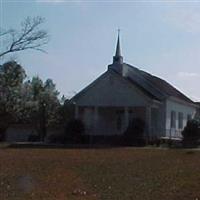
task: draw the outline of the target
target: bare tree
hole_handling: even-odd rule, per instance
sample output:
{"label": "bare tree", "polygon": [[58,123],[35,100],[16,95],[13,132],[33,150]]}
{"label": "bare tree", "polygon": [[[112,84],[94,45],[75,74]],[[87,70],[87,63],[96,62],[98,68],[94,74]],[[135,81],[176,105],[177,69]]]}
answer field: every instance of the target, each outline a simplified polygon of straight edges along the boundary
{"label": "bare tree", "polygon": [[47,44],[49,40],[49,36],[47,32],[47,31],[40,29],[40,25],[44,22],[44,18],[40,17],[36,17],[32,18],[28,17],[21,23],[21,30],[18,31],[13,29],[6,30],[0,29],[0,39],[2,43],[0,44],[3,44],[3,40],[5,41],[5,45],[0,45],[3,47],[0,51],[0,58],[5,55],[10,53],[31,49],[40,51],[45,52],[42,48],[43,45]]}

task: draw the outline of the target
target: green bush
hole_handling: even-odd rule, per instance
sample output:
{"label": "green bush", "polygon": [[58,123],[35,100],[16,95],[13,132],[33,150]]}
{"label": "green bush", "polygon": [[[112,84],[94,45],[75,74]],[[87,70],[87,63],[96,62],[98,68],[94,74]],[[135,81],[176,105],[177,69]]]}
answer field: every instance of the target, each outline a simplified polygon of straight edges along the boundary
{"label": "green bush", "polygon": [[145,124],[144,120],[143,120],[139,118],[136,118],[134,119],[130,122],[128,127],[124,134],[124,140],[125,144],[130,145],[140,146],[144,146],[145,144],[144,136]]}
{"label": "green bush", "polygon": [[48,141],[50,143],[62,144],[66,143],[66,135],[64,134],[51,134],[50,136],[49,134]]}
{"label": "green bush", "polygon": [[188,121],[186,126],[182,132],[183,140],[183,146],[186,147],[194,147],[198,145],[198,141],[200,140],[200,122],[197,120],[193,119]]}
{"label": "green bush", "polygon": [[1,129],[0,130],[0,142],[4,141],[5,139],[5,130]]}
{"label": "green bush", "polygon": [[1,106],[2,106],[0,103],[0,142],[5,140],[6,136],[6,131],[8,128],[12,120],[12,116],[6,112],[4,112]]}
{"label": "green bush", "polygon": [[29,134],[28,141],[31,142],[39,142],[40,140],[40,139],[39,135],[35,134],[31,134],[30,136]]}
{"label": "green bush", "polygon": [[85,130],[85,128],[84,124],[81,120],[77,119],[73,119],[69,121],[66,126],[65,131],[66,136],[67,140],[67,141],[77,143],[81,143],[82,141],[82,137]]}

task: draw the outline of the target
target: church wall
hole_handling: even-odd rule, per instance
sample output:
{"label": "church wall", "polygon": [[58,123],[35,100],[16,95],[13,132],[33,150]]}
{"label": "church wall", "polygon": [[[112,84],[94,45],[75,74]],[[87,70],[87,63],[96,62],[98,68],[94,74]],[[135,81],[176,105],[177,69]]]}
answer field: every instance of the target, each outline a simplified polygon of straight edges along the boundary
{"label": "church wall", "polygon": [[149,133],[150,133],[149,136],[151,138],[156,138],[160,137],[165,136],[165,132],[166,116],[165,117],[166,110],[166,106],[165,102],[163,102],[161,103],[156,106],[152,106],[151,109],[151,125]]}
{"label": "church wall", "polygon": [[[82,111],[78,114],[84,122],[86,126],[86,134],[101,135],[111,135],[122,134],[126,129],[125,113],[124,112],[125,108],[131,109],[136,108],[133,113],[138,114],[140,118],[146,119],[145,112],[143,112],[151,103],[151,99],[145,95],[145,94],[132,84],[122,78],[117,74],[113,72],[108,71],[104,76],[99,79],[83,92],[79,97],[74,99],[75,104],[79,107],[79,111]],[[121,130],[117,129],[117,118],[119,114],[116,112],[121,113]],[[98,119],[99,120],[95,121],[95,113],[94,108],[97,107],[98,111]]]}
{"label": "church wall", "polygon": [[[122,109],[123,112],[125,108],[142,107],[147,108],[153,106],[152,100],[147,96],[138,88],[131,83],[110,70],[105,73],[102,77],[98,79],[77,97],[74,98],[75,104],[80,107],[87,107],[82,114],[82,118],[86,124],[88,132],[94,134],[98,135],[102,135],[102,133],[106,135],[121,134],[126,129],[124,128],[120,131],[116,129],[116,111],[113,111],[113,109]],[[183,113],[183,127],[187,124],[187,115],[195,116],[196,108],[187,104],[181,103],[170,98],[157,106],[157,110],[158,114],[157,119],[152,113],[151,120],[151,126],[146,127],[151,129],[149,133],[151,138],[155,134],[158,136],[169,136],[169,131],[172,136],[177,136],[177,132],[180,136],[181,131],[178,127],[178,113],[181,112]],[[176,111],[176,128],[171,131],[171,111]],[[94,107],[98,107],[98,124],[95,120]],[[125,123],[123,120],[123,127]],[[104,112],[102,108],[105,108]],[[146,117],[146,123],[148,120]],[[157,124],[155,123],[157,120]]]}
{"label": "church wall", "polygon": [[[86,131],[85,134],[90,135],[103,135],[107,136],[112,135],[120,135],[124,133],[127,128],[126,117],[125,111],[124,107],[98,107],[98,113],[96,118],[95,115],[95,108],[93,107],[81,107],[81,111],[79,117],[84,123],[86,127]],[[146,114],[146,108],[144,107],[129,107],[127,111],[128,111],[128,123],[134,118],[139,118],[145,120]]]}
{"label": "church wall", "polygon": [[[117,109],[113,108],[100,108],[99,110],[99,114],[98,121],[95,128],[96,128],[96,131],[93,133],[96,135],[117,135],[121,134],[121,130],[118,130],[117,127],[117,113],[116,115]],[[122,125],[121,129],[123,130],[124,126],[123,111],[122,114],[122,120],[121,118]],[[119,109],[118,110],[119,112]]]}
{"label": "church wall", "polygon": [[[186,125],[188,119],[188,115],[189,115],[193,118],[194,117],[196,112],[196,108],[195,107],[184,104],[182,104],[178,102],[168,99],[166,102],[166,135],[169,136],[171,134],[173,136],[181,136],[181,132]],[[183,113],[183,128],[181,129],[179,129],[178,124],[179,123],[178,114],[179,112]],[[171,111],[175,111],[176,115],[175,120],[175,128],[171,128]],[[171,130],[171,133],[170,132]]]}

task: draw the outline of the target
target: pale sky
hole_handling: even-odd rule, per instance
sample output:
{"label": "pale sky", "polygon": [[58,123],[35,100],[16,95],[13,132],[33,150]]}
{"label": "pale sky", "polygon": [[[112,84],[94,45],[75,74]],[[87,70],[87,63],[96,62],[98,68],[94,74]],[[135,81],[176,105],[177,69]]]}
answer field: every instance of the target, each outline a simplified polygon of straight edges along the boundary
{"label": "pale sky", "polygon": [[[166,80],[194,100],[200,100],[200,2],[194,1],[107,1],[87,1],[81,0],[77,1],[57,0],[0,0],[0,26],[4,28],[18,28],[21,21],[28,16],[40,16],[45,17],[46,21],[43,27],[48,31],[51,37],[49,44],[44,48],[49,54],[44,54],[40,52],[32,51],[23,52],[12,55],[25,69],[29,77],[34,75],[38,75],[44,79],[48,78],[52,78],[56,84],[59,91],[67,97],[71,96],[82,89],[101,74],[107,70],[107,65],[111,63],[115,50],[117,35],[117,29],[121,28],[121,41],[122,53],[125,62],[135,66],[145,71],[149,72]],[[7,56],[2,62],[6,61],[11,56]]]}

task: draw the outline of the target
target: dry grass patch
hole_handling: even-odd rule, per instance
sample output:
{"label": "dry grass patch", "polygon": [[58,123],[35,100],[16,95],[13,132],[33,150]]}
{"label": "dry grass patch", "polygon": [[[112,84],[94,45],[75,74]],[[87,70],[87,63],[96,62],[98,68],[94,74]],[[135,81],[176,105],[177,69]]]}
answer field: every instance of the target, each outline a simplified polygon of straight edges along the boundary
{"label": "dry grass patch", "polygon": [[133,148],[116,148],[112,149],[20,149],[0,149],[0,196],[2,200],[17,200],[30,199],[59,200],[87,199],[85,200],[100,199],[106,200],[113,199],[117,200],[125,199],[144,200],[159,199],[166,200],[170,199],[173,200],[180,199],[187,200],[189,199],[200,200],[200,152],[188,153],[184,150],[168,150]]}

